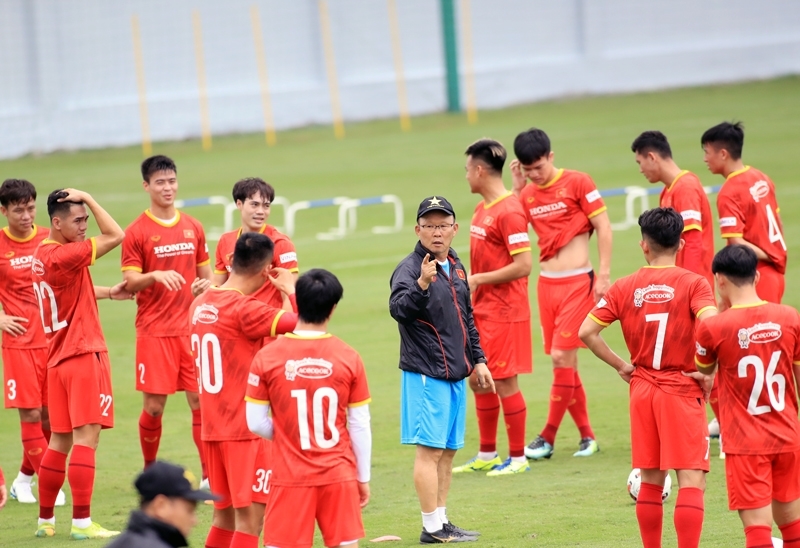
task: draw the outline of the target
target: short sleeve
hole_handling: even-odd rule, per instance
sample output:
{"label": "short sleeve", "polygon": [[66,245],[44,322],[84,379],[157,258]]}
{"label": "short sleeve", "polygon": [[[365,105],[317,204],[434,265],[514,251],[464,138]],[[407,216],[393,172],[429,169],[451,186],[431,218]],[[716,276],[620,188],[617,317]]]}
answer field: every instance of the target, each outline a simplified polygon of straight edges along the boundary
{"label": "short sleeve", "polygon": [[283,268],[295,273],[299,272],[296,250],[292,242],[287,238],[282,238],[275,242],[273,265],[278,267]]}
{"label": "short sleeve", "polygon": [[195,224],[196,227],[198,244],[196,250],[196,266],[199,267],[205,266],[210,264],[210,260],[206,238],[202,225],[198,221]]}
{"label": "short sleeve", "polygon": [[588,315],[591,319],[602,326],[606,327],[620,318],[618,309],[619,305],[618,301],[620,291],[617,283],[614,283],[604,297],[600,299],[596,305]]}
{"label": "short sleeve", "polygon": [[351,386],[350,395],[348,403],[348,407],[355,407],[368,404],[371,400],[365,370],[361,356],[355,353],[356,362],[354,369],[354,377]]}
{"label": "short sleeve", "polygon": [[582,211],[589,219],[607,210],[607,208],[593,180],[587,175],[583,174],[577,189],[581,193],[577,197]]}
{"label": "short sleeve", "polygon": [[699,276],[692,285],[691,303],[690,305],[695,316],[699,316],[706,311],[712,309],[716,309],[716,303],[713,291],[707,279],[703,277]]}
{"label": "short sleeve", "polygon": [[701,200],[706,198],[698,195],[698,190],[695,188],[687,188],[685,191],[679,192],[673,197],[673,207],[682,217],[684,224],[684,232],[692,230],[702,231],[702,204]]}
{"label": "short sleeve", "polygon": [[532,250],[527,229],[527,221],[523,212],[514,210],[516,211],[510,211],[505,215],[501,216],[500,225],[501,232],[504,244],[510,256]]}
{"label": "short sleeve", "polygon": [[50,259],[52,264],[55,268],[63,273],[79,273],[80,269],[93,265],[96,258],[96,244],[94,238],[90,238],[81,242],[68,243],[60,246],[52,253]]}
{"label": "short sleeve", "polygon": [[214,274],[226,274],[228,273],[225,262],[223,245],[225,240],[222,237],[218,242],[215,252],[215,259]]}
{"label": "short sleeve", "polygon": [[700,321],[696,330],[696,342],[695,363],[702,367],[709,367],[716,363],[717,357],[713,345],[713,339],[706,322]]}
{"label": "short sleeve", "polygon": [[721,192],[717,199],[717,205],[721,235],[724,238],[739,238],[743,237],[745,222],[745,216],[740,205],[735,198],[730,192]]}
{"label": "short sleeve", "polygon": [[143,272],[144,260],[142,248],[141,236],[138,230],[134,227],[129,227],[126,231],[126,235],[122,242],[121,263],[121,271],[129,271]]}
{"label": "short sleeve", "polygon": [[270,400],[267,375],[264,348],[256,354],[251,364],[246,393],[245,400],[252,403],[263,404],[269,404]]}
{"label": "short sleeve", "polygon": [[242,305],[238,314],[241,332],[245,334],[250,340],[255,340],[266,337],[275,337],[279,319],[286,312],[280,309],[277,309],[265,303],[254,298],[250,298]]}

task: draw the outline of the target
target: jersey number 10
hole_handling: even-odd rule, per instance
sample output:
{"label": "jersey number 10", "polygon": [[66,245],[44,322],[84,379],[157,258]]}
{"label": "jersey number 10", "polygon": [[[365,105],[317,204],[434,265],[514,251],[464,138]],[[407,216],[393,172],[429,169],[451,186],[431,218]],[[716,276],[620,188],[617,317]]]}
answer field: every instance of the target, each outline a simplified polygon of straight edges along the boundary
{"label": "jersey number 10", "polygon": [[[338,406],[338,396],[335,390],[329,387],[320,387],[314,393],[312,399],[312,411],[314,438],[317,446],[322,449],[330,449],[339,443],[340,435],[336,427],[336,417]],[[310,431],[308,418],[308,399],[307,390],[303,389],[291,390],[291,397],[297,400],[298,424],[301,450],[311,450]],[[327,399],[327,420],[323,404],[324,399]],[[329,438],[326,433],[326,427],[330,434]]]}

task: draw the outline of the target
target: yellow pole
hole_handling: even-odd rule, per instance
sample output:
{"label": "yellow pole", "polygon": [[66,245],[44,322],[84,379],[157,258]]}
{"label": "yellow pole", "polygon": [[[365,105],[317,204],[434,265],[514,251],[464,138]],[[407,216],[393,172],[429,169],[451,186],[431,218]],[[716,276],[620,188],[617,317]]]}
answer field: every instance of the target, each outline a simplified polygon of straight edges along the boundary
{"label": "yellow pole", "polygon": [[478,119],[475,78],[473,59],[471,14],[469,0],[461,0],[461,10],[463,55],[465,74],[467,113],[469,124],[477,123]]}
{"label": "yellow pole", "polygon": [[399,22],[397,11],[396,0],[387,0],[394,61],[398,99],[399,104],[401,129],[408,132],[411,128],[411,122],[409,114],[408,101],[404,74]]}
{"label": "yellow pole", "polygon": [[336,72],[335,58],[334,54],[327,3],[327,0],[318,0],[321,28],[327,73],[328,77],[335,136],[339,139],[345,138],[345,131],[342,116]]}
{"label": "yellow pole", "polygon": [[251,5],[251,16],[256,57],[258,70],[262,103],[264,113],[265,131],[265,137],[268,146],[275,145],[277,140],[274,124],[273,114],[269,89],[269,84],[267,62],[263,38],[260,15],[257,5]]}
{"label": "yellow pole", "polygon": [[132,27],[133,49],[137,82],[140,118],[142,131],[142,147],[143,155],[147,157],[152,156],[152,145],[150,133],[145,80],[145,74],[139,22],[138,16],[134,13],[131,20]]}
{"label": "yellow pole", "polygon": [[207,87],[204,60],[201,19],[200,14],[198,10],[194,10],[192,14],[194,35],[194,41],[198,78],[201,124],[202,146],[204,150],[210,150],[212,146],[212,140],[210,124]]}

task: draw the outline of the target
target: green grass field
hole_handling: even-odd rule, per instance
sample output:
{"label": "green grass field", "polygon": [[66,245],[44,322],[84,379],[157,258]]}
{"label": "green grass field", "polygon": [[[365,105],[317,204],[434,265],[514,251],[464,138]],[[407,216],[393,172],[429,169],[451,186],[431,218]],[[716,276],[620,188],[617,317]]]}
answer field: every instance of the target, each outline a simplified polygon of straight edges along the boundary
{"label": "green grass field", "polygon": [[[395,265],[414,246],[413,213],[422,197],[433,194],[445,195],[456,208],[462,228],[452,245],[468,258],[468,221],[478,197],[469,194],[463,171],[463,150],[475,139],[488,135],[510,146],[517,132],[535,125],[549,132],[556,155],[556,165],[589,172],[601,189],[646,184],[634,161],[629,144],[643,130],[660,129],[668,135],[678,164],[699,174],[706,186],[723,182],[705,170],[699,140],[704,129],[733,117],[746,123],[745,161],[769,173],[777,186],[790,259],[785,303],[800,306],[797,277],[800,272],[800,184],[796,172],[800,111],[800,78],[632,95],[570,99],[480,113],[480,123],[469,126],[465,116],[441,114],[414,119],[412,133],[402,133],[396,120],[348,125],[346,139],[337,142],[328,126],[280,133],[278,146],[267,148],[262,134],[215,139],[212,152],[203,152],[198,141],[157,144],[155,151],[172,156],[178,164],[182,198],[227,194],[238,177],[261,175],[292,201],[336,196],[365,197],[388,193],[400,195],[406,207],[406,230],[397,235],[371,235],[369,226],[390,223],[388,206],[373,206],[360,212],[358,233],[342,241],[320,242],[313,235],[336,224],[334,209],[307,211],[298,216],[297,244],[301,270],[324,266],[338,275],[346,291],[330,329],[360,351],[366,364],[372,392],[373,456],[372,501],[363,514],[368,539],[393,533],[404,539],[393,546],[417,545],[421,522],[412,481],[413,448],[399,445],[398,330],[388,313],[389,277]],[[568,416],[559,434],[553,459],[531,464],[531,472],[516,478],[454,477],[448,507],[450,517],[459,525],[484,532],[480,544],[487,547],[640,546],[633,504],[624,487],[630,468],[626,386],[611,369],[583,350],[580,369],[588,395],[593,425],[602,451],[589,459],[572,458],[579,436]],[[137,422],[141,407],[140,395],[134,391],[134,304],[102,301],[100,309],[114,373],[116,428],[101,435],[92,518],[109,528],[122,529],[136,500],[131,481],[141,466]],[[140,147],[65,153],[0,162],[0,177],[26,177],[40,189],[39,224],[48,224],[43,198],[56,187],[74,186],[91,192],[124,227],[149,205],[137,170],[142,158]],[[737,516],[727,510],[723,465],[712,444],[712,471],[708,478],[703,547],[743,546],[743,532]],[[67,546],[71,507],[57,508],[58,532],[55,539],[35,539],[37,507],[11,501],[0,513],[0,547]],[[183,464],[199,473],[199,464],[191,437],[190,413],[182,395],[171,397],[167,408],[160,457]],[[528,405],[528,438],[535,436],[544,423],[552,374],[548,359],[543,353],[538,328],[534,327],[534,373],[520,380]],[[0,459],[10,486],[21,458],[17,412],[8,410],[0,415]],[[612,277],[625,276],[643,263],[635,229],[615,233]],[[118,251],[101,259],[92,271],[96,284],[110,284],[120,280]],[[468,459],[477,448],[477,428],[471,401],[465,449],[457,455],[457,461]],[[189,542],[201,547],[210,523],[211,508],[199,507],[199,524]],[[208,207],[189,210],[209,227],[222,225],[220,209]],[[676,546],[672,520],[675,491],[665,505],[665,546]],[[623,200],[614,197],[608,204],[612,221],[623,219]],[[621,353],[625,350],[617,327],[607,330],[611,345]],[[536,317],[536,284],[532,282],[530,300]],[[281,224],[283,212],[276,207],[273,222]],[[500,452],[505,458],[506,440],[501,431]]]}

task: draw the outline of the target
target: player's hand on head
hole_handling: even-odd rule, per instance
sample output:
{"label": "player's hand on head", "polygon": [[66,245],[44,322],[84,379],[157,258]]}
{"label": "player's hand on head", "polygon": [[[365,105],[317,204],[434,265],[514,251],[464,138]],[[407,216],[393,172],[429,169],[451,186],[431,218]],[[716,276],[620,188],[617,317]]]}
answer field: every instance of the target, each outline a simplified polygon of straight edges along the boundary
{"label": "player's hand on head", "polygon": [[427,253],[421,265],[420,276],[419,281],[424,290],[431,284],[436,274],[436,260],[431,258],[430,253]]}
{"label": "player's hand on head", "polygon": [[130,300],[134,298],[134,293],[126,289],[127,280],[124,280],[110,288],[110,298],[113,300]]}
{"label": "player's hand on head", "polygon": [[370,492],[369,483],[363,483],[359,482],[358,486],[360,501],[360,507],[363,508],[367,506],[369,502],[370,498]]}
{"label": "player's hand on head", "polygon": [[520,161],[517,159],[515,159],[510,162],[509,166],[511,171],[512,177],[512,188],[514,192],[518,194],[527,184],[527,178],[524,174],[521,165]]}
{"label": "player's hand on head", "polygon": [[185,278],[180,274],[172,269],[168,271],[154,271],[153,275],[157,283],[161,283],[167,287],[171,291],[179,291],[186,282]]}
{"label": "player's hand on head", "polygon": [[23,335],[27,330],[22,323],[28,323],[29,320],[23,317],[11,316],[4,313],[0,313],[0,331],[3,331],[15,337]]}
{"label": "player's hand on head", "polygon": [[70,201],[75,202],[81,202],[85,201],[88,196],[86,192],[71,188],[67,188],[62,191],[62,196],[57,200],[60,202]]}
{"label": "player's hand on head", "polygon": [[275,267],[270,269],[269,280],[273,285],[285,294],[289,295],[294,293],[295,283],[295,277],[288,269],[277,267]]}
{"label": "player's hand on head", "polygon": [[496,389],[495,384],[487,365],[482,362],[478,362],[475,366],[473,373],[475,376],[476,382],[481,389],[491,389],[491,393],[496,393]]}
{"label": "player's hand on head", "polygon": [[194,298],[203,293],[211,287],[211,281],[203,278],[196,277],[191,286],[191,290]]}

